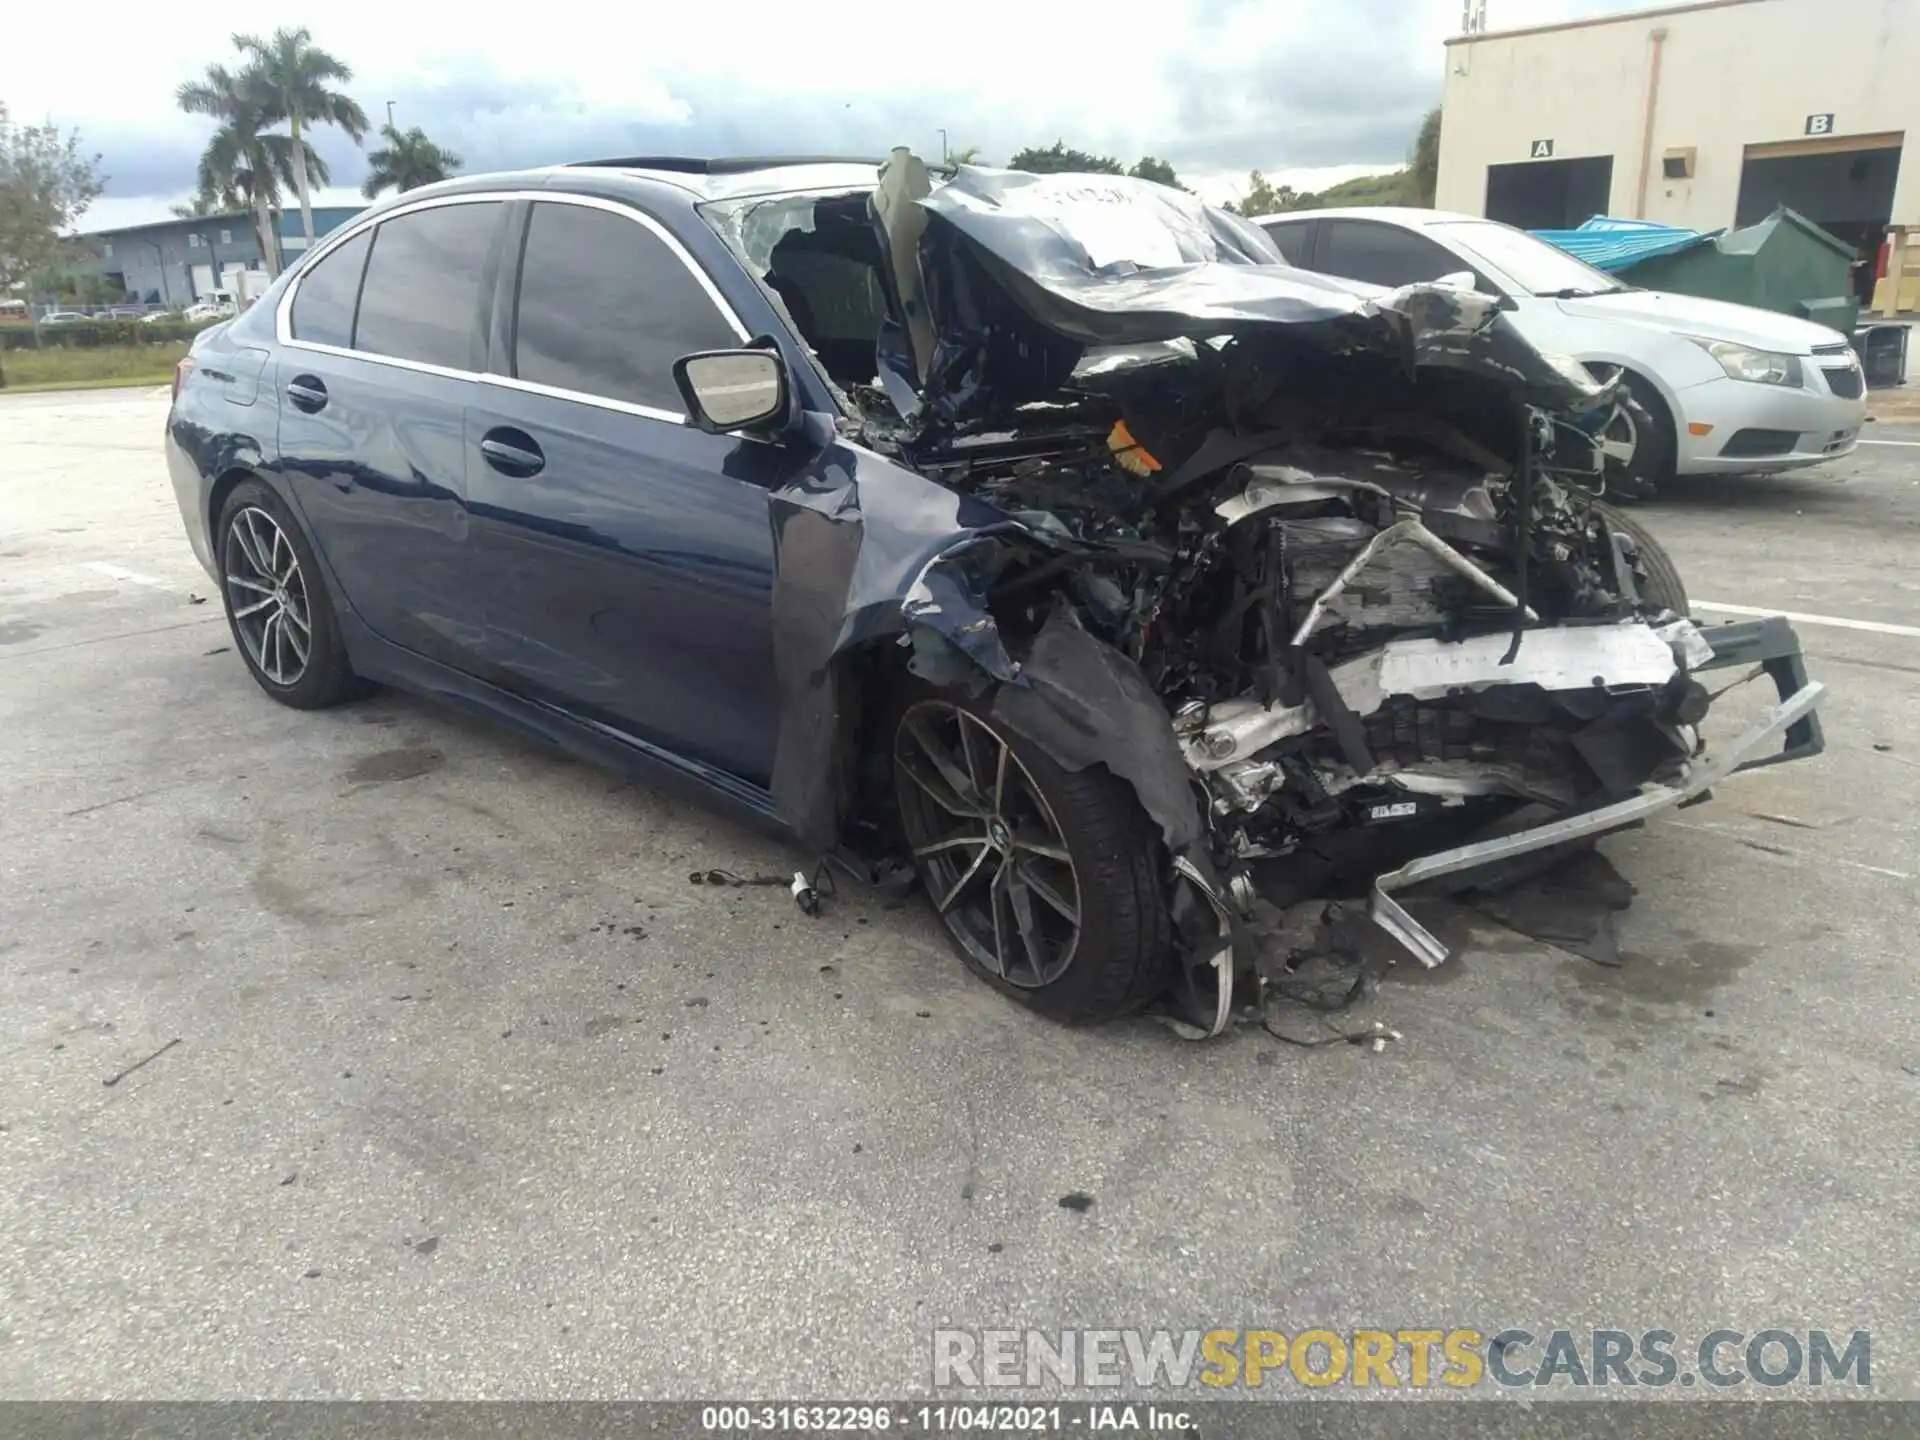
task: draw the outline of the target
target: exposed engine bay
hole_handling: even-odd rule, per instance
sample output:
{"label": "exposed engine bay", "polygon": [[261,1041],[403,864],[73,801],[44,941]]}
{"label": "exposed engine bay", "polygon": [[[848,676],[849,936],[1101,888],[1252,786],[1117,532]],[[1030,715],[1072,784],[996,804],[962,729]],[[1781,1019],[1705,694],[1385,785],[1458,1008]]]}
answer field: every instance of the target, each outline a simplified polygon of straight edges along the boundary
{"label": "exposed engine bay", "polygon": [[[768,278],[845,397],[858,440],[982,509],[926,524],[926,557],[903,569],[899,611],[914,673],[936,685],[993,693],[994,713],[1070,768],[1101,764],[1131,785],[1165,841],[1189,982],[1179,1013],[1197,1032],[1218,1033],[1248,959],[1237,942],[1261,862],[1281,861],[1320,838],[1427,821],[1468,837],[1530,805],[1550,807],[1574,837],[1630,823],[1647,802],[1677,803],[1785,734],[1787,758],[1819,749],[1811,686],[1785,624],[1711,638],[1689,619],[1677,578],[1646,532],[1605,503],[1597,438],[1613,405],[1611,388],[1572,362],[1539,354],[1504,325],[1496,298],[1426,285],[1388,294],[1287,269],[1253,227],[1164,187],[1111,177],[1019,176],[967,169],[938,189],[918,161],[898,151],[873,196],[827,203],[771,244]],[[1699,672],[1732,662],[1769,665],[1783,702],[1766,731],[1709,764],[1699,730],[1712,702]],[[794,275],[859,263],[873,276],[850,308],[870,307],[879,330],[873,365],[840,332],[861,327]],[[1446,953],[1379,889],[1374,917],[1428,964]],[[794,513],[843,521],[860,497],[820,491],[787,497]],[[819,811],[821,787],[787,767],[789,804]],[[870,598],[850,558],[843,613],[852,618]],[[1429,859],[1451,870],[1479,863],[1470,846]],[[1495,842],[1506,853],[1551,843],[1538,832]],[[796,683],[818,693],[819,663]]]}

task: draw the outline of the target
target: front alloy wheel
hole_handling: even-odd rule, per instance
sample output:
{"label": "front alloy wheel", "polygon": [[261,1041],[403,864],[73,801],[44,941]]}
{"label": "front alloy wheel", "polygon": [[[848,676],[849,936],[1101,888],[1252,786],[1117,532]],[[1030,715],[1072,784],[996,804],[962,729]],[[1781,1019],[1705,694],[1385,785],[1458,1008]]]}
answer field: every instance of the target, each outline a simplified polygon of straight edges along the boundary
{"label": "front alloy wheel", "polygon": [[1081,933],[1081,885],[1063,832],[1034,777],[1004,737],[987,721],[951,702],[929,699],[909,706],[896,731],[894,761],[903,827],[940,919],[964,952],[987,974],[1016,989],[1035,990],[1057,982],[1073,962]]}

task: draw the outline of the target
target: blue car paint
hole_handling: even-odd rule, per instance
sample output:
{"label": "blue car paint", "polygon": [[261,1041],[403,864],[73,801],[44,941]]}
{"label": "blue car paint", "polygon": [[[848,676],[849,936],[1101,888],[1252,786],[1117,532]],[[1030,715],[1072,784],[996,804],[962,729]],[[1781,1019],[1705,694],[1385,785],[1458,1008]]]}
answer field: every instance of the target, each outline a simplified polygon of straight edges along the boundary
{"label": "blue car paint", "polygon": [[[753,278],[696,211],[696,194],[640,176],[584,169],[457,181],[439,192],[558,189],[631,204],[661,222],[693,257],[752,334],[781,350],[803,426],[778,442],[707,434],[696,427],[344,355],[281,347],[274,318],[287,287],[324,247],[278,281],[246,314],[201,336],[167,424],[167,459],[191,545],[217,581],[212,535],[224,494],[242,476],[259,477],[293,510],[315,552],[355,672],[506,722],[553,745],[779,828],[833,838],[774,802],[775,773],[801,774],[820,736],[784,734],[782,694],[833,688],[823,677],[782,675],[775,644],[775,494],[860,496],[907,519],[895,541],[876,543],[865,524],[851,523],[853,577],[788,573],[784,589],[826,620],[833,654],[897,637],[906,586],[961,531],[1007,518],[840,436],[833,391]],[[506,426],[537,439],[549,462],[537,477],[516,481],[478,460],[478,438]],[[502,275],[480,323],[487,366],[503,370]],[[243,406],[221,377],[244,352],[266,398]],[[319,380],[328,398],[319,414],[304,414],[286,398],[289,384]]]}

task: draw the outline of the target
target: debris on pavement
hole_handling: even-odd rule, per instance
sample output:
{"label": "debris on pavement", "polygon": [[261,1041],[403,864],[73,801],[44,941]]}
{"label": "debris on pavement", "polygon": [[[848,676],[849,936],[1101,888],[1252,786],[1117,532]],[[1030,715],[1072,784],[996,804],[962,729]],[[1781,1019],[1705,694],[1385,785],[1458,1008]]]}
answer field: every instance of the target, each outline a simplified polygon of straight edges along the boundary
{"label": "debris on pavement", "polygon": [[170,1050],[184,1043],[177,1037],[170,1040],[149,1055],[113,1075],[106,1078],[102,1082],[105,1087],[113,1087],[122,1080],[144,1067]]}
{"label": "debris on pavement", "polygon": [[1476,911],[1506,928],[1612,968],[1623,965],[1614,922],[1629,907],[1637,891],[1599,850],[1589,848],[1567,855],[1543,872],[1506,885],[1481,880],[1461,888],[1460,893]]}

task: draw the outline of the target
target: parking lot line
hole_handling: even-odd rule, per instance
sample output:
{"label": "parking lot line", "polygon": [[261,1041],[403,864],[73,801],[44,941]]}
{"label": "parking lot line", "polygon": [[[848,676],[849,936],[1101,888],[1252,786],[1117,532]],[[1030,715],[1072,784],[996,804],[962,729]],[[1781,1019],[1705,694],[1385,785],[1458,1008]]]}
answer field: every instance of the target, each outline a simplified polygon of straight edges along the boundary
{"label": "parking lot line", "polygon": [[110,578],[130,583],[154,587],[166,587],[168,581],[107,562],[91,561],[85,563],[86,568]]}
{"label": "parking lot line", "polygon": [[1699,600],[1691,601],[1692,609],[1754,617],[1779,615],[1797,624],[1824,626],[1920,639],[1920,627],[1883,622],[1779,610],[1767,607],[1754,607]]}
{"label": "parking lot line", "polygon": [[1858,443],[1862,445],[1871,445],[1920,448],[1920,441],[1898,440],[1862,439]]}

